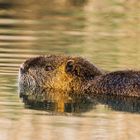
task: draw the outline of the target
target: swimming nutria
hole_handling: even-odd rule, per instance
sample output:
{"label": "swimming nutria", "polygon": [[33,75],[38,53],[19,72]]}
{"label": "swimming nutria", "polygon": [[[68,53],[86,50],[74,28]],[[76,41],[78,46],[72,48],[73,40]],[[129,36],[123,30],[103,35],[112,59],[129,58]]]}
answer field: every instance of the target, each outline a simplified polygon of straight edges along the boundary
{"label": "swimming nutria", "polygon": [[[31,58],[25,61],[21,66],[19,72],[19,91],[21,96],[25,96],[30,95],[31,98],[34,90],[36,94],[33,96],[39,96],[41,95],[37,95],[37,91],[40,87],[47,92],[51,94],[52,93],[56,92],[61,94],[63,92],[67,94],[71,94],[75,93],[79,94],[84,93],[85,87],[87,90],[88,81],[91,80],[95,79],[95,77],[100,75],[104,73],[104,72],[88,61],[80,57],[59,56],[53,55],[51,55],[47,56],[41,56],[33,58]],[[44,94],[42,91],[43,95],[42,94],[44,101],[45,99]],[[36,100],[36,97],[34,97],[34,100]]]}
{"label": "swimming nutria", "polygon": [[[21,65],[19,73],[19,87],[20,95],[22,96],[26,94],[32,95],[30,94],[34,92],[28,92],[34,90],[35,92],[38,88],[36,87],[41,87],[41,88],[49,93],[53,93],[56,92],[61,94],[63,92],[71,96],[79,95],[81,96],[85,95],[90,96],[98,94],[110,95],[129,96],[140,97],[140,71],[122,71],[110,72],[106,73],[104,72],[88,61],[80,57],[75,57],[61,56],[51,55],[49,56],[43,56],[32,58],[27,60]],[[44,94],[42,95],[44,99],[45,100],[46,100]],[[35,96],[40,96],[36,94]],[[36,100],[36,98],[33,99]]]}

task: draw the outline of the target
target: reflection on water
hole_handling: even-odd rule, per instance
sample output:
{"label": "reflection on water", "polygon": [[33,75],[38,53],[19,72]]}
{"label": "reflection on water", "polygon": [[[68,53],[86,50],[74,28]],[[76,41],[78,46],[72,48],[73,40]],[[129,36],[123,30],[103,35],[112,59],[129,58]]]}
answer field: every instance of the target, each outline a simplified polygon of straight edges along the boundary
{"label": "reflection on water", "polygon": [[[27,90],[23,93],[19,95],[27,108],[49,111],[50,111],[56,114],[59,113],[63,114],[68,113],[80,113],[87,112],[91,110],[96,108],[99,104],[105,105],[108,109],[117,110],[115,111],[131,112],[140,113],[140,98],[134,97],[113,96],[103,95],[89,95],[89,96],[81,94],[69,94],[65,92],[48,92],[47,88],[46,90],[39,87],[35,87],[37,88],[31,91]],[[45,95],[45,100],[44,98]]]}
{"label": "reflection on water", "polygon": [[139,139],[140,129],[139,123],[140,119],[139,112],[139,99],[124,99],[113,97],[108,99],[108,97],[96,97],[93,101],[85,103],[79,101],[75,103],[69,103],[64,105],[63,102],[58,105],[49,103],[50,105],[61,109],[57,112],[68,112],[65,114],[59,114],[48,111],[33,110],[24,107],[17,94],[17,77],[19,65],[27,58],[38,55],[47,54],[58,54],[79,55],[86,58],[106,70],[129,69],[133,68],[140,69],[140,46],[139,48],[140,40],[140,0],[105,0],[101,1],[95,0],[62,0],[64,1],[55,0],[51,1],[47,0],[40,1],[30,0],[17,1],[19,0],[1,0],[0,3],[0,86],[0,139],[5,140],[15,139],[13,140],[44,139],[87,139],[100,139]]}
{"label": "reflection on water", "polygon": [[90,110],[95,106],[92,106],[97,104],[97,102],[95,101],[93,101],[93,99],[89,97],[82,95],[78,94],[73,94],[73,95],[70,93],[62,91],[55,91],[55,92],[48,90],[50,91],[49,93],[47,89],[44,89],[40,87],[36,87],[35,89],[31,91],[32,90],[24,90],[22,89],[20,93],[20,96],[25,105],[25,107],[29,108],[42,110],[49,111],[53,112],[57,114],[58,113],[64,114],[69,112],[70,113],[79,113],[86,112]]}

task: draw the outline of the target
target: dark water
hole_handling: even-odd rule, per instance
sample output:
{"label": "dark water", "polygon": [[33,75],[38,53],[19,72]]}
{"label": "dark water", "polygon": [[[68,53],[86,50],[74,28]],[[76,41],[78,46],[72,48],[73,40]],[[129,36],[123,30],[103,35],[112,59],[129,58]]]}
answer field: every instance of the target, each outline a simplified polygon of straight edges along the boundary
{"label": "dark water", "polygon": [[16,0],[0,0],[0,86],[0,140],[31,140],[35,139],[48,140],[48,139],[53,140],[57,139],[66,140],[76,140],[78,139],[83,140],[87,139],[92,140],[94,139],[99,140],[125,140],[129,139],[136,140],[140,140],[140,109],[139,100],[135,99],[134,100],[128,99],[125,100],[121,99],[104,100],[94,108],[93,104],[90,108],[80,107],[86,111],[79,110],[75,113],[70,109],[74,108],[68,105],[66,106],[71,110],[69,111],[62,109],[51,112],[49,111],[37,110],[26,108],[18,96],[17,89],[17,78],[19,65],[26,59],[32,56],[47,54],[55,54],[78,55],[86,58],[105,70],[132,69],[140,69],[140,0],[105,0],[101,1],[97,0],[50,0],[42,0],[38,1],[32,0],[24,0],[20,1]]}

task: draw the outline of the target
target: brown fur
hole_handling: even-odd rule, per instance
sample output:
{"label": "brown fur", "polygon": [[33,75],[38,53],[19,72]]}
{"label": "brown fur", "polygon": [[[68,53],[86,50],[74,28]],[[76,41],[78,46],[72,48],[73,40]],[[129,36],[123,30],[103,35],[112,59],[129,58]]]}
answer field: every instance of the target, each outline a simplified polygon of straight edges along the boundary
{"label": "brown fur", "polygon": [[87,91],[87,93],[92,94],[90,93],[95,94],[111,95],[126,96],[140,97],[140,71],[136,71],[128,70],[126,71],[117,71],[108,73],[100,76],[95,80],[90,81],[89,84]]}

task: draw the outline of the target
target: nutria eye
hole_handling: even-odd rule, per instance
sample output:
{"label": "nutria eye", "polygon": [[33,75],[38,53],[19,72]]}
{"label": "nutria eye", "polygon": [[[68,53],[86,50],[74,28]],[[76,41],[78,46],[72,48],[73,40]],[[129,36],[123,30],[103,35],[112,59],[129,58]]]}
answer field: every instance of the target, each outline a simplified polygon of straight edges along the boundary
{"label": "nutria eye", "polygon": [[50,66],[45,66],[45,70],[48,71],[50,71],[54,69]]}
{"label": "nutria eye", "polygon": [[66,72],[70,72],[73,71],[74,67],[74,61],[73,60],[69,60],[66,65]]}

